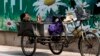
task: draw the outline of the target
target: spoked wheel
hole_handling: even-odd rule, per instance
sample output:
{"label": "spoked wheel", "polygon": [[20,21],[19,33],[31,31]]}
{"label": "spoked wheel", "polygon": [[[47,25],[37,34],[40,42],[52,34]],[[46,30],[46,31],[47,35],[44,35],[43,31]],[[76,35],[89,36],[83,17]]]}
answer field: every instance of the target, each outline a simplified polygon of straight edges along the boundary
{"label": "spoked wheel", "polygon": [[21,39],[21,46],[22,50],[25,55],[26,56],[31,56],[35,53],[36,49],[36,39],[34,37],[22,36]]}
{"label": "spoked wheel", "polygon": [[61,53],[63,50],[63,42],[60,42],[60,41],[59,37],[52,37],[52,41],[49,43],[49,47],[52,53],[57,55]]}
{"label": "spoked wheel", "polygon": [[83,39],[82,37],[79,39],[78,46],[81,56],[99,56],[99,52],[100,46],[99,40],[95,34],[91,32],[87,32],[85,36],[86,38]]}

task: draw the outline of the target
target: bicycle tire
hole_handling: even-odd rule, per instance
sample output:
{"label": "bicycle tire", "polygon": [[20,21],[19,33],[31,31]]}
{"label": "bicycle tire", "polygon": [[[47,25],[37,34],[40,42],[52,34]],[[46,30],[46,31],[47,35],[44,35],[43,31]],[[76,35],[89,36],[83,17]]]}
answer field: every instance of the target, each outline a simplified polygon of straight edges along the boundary
{"label": "bicycle tire", "polygon": [[[22,51],[25,56],[31,56],[35,53],[36,49],[36,39],[34,39],[34,43],[28,43],[31,45],[33,44],[35,46],[30,46],[28,47],[29,46],[24,46],[24,43],[25,41],[24,40],[26,36],[22,36],[21,39],[21,47]],[[28,52],[24,49],[28,48],[27,49],[31,48],[32,51],[29,50]],[[29,38],[28,35],[27,38]],[[26,42],[27,43],[27,40]],[[29,44],[27,44],[27,45],[28,45]],[[32,48],[33,48],[33,49],[32,50]],[[29,53],[29,51],[30,51],[30,52]]]}
{"label": "bicycle tire", "polygon": [[[50,42],[49,44],[49,48],[53,54],[58,55],[62,53],[63,49],[64,45],[63,47],[63,41],[62,43],[60,42],[52,41],[54,42]],[[54,44],[53,46],[51,45]],[[60,46],[60,50],[59,48]],[[53,48],[54,47],[56,48]]]}
{"label": "bicycle tire", "polygon": [[[98,37],[94,33],[91,32],[86,32],[86,35],[92,34],[94,36],[93,39],[91,39],[92,41],[91,44],[90,44],[89,39],[86,39],[86,38],[83,40],[82,36],[79,38],[79,41],[78,41],[78,49],[79,49],[81,56],[88,56],[90,54],[88,53],[88,49],[90,49],[91,48],[91,45],[94,45],[94,46],[92,46],[93,49],[94,47],[96,48],[96,45],[92,44],[97,41],[98,42],[98,46],[96,50],[97,52],[95,52],[95,50],[91,51],[92,53],[90,53],[91,54],[91,56],[95,55],[94,56],[99,56],[100,44]],[[86,44],[83,48],[83,45],[81,45],[85,43]],[[85,50],[85,46],[87,46],[88,48]],[[84,50],[87,52],[84,52]],[[96,39],[96,41],[94,39]],[[94,42],[93,42],[94,41]],[[86,42],[86,43],[85,43]],[[93,42],[93,43],[92,42]],[[89,45],[88,45],[89,44]],[[90,46],[89,46],[90,45]]]}

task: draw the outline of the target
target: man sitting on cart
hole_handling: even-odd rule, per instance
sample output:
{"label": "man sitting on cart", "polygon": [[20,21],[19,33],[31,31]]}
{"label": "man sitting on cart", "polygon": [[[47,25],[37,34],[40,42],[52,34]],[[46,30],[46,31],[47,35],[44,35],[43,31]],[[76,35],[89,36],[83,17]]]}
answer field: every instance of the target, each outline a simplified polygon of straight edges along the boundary
{"label": "man sitting on cart", "polygon": [[[41,20],[41,17],[39,16],[37,17],[37,23],[36,23],[30,19],[30,15],[28,13],[23,13],[20,15],[20,20],[21,20],[21,22],[20,25],[22,26],[20,27],[21,29],[20,29],[20,33],[24,32],[24,35],[28,35],[29,36],[39,35],[39,36],[44,34],[41,34],[41,32],[40,32],[42,27],[41,26],[43,24]],[[36,32],[36,27],[38,32]],[[25,33],[25,31],[28,31]],[[38,25],[36,26],[36,24]],[[21,35],[22,35],[22,34]],[[40,35],[39,34],[40,34]]]}
{"label": "man sitting on cart", "polygon": [[18,32],[19,30],[18,35],[20,35],[23,36],[21,35],[26,36],[34,36],[33,29],[33,23],[31,22],[33,22],[30,18],[29,14],[27,13],[22,13],[20,16],[21,23],[20,21],[19,25],[19,29]]}

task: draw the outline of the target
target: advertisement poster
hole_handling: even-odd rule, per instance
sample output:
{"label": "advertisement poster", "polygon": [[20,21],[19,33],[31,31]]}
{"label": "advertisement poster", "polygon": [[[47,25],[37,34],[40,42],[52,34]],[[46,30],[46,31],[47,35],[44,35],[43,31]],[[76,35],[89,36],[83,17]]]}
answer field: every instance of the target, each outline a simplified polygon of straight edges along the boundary
{"label": "advertisement poster", "polygon": [[85,10],[89,11],[89,12],[91,16],[90,15],[89,20],[85,21],[83,24],[84,26],[88,26],[87,25],[91,27],[89,28],[96,29],[100,29],[100,13],[99,15],[100,11],[100,4],[99,0],[93,0],[95,1],[89,0],[0,0],[0,31],[11,31],[15,32],[17,31],[16,26],[16,22],[19,22],[20,20],[20,14],[26,12],[30,14],[32,20],[36,21],[36,19],[38,15],[42,16],[42,19],[45,20],[46,20],[48,16],[59,15],[66,15],[66,11],[67,11],[69,7],[69,11],[71,8],[74,10],[76,6],[81,6],[81,5],[83,6]]}

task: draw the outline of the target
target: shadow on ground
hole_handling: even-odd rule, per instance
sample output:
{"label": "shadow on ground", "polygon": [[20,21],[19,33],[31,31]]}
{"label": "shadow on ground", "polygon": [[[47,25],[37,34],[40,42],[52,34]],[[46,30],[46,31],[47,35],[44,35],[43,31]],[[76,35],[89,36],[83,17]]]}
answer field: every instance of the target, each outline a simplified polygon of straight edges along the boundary
{"label": "shadow on ground", "polygon": [[[22,53],[24,52],[18,51],[0,51],[0,53],[9,55],[14,56],[26,56]],[[52,54],[41,52],[37,52],[32,56],[52,56]]]}

